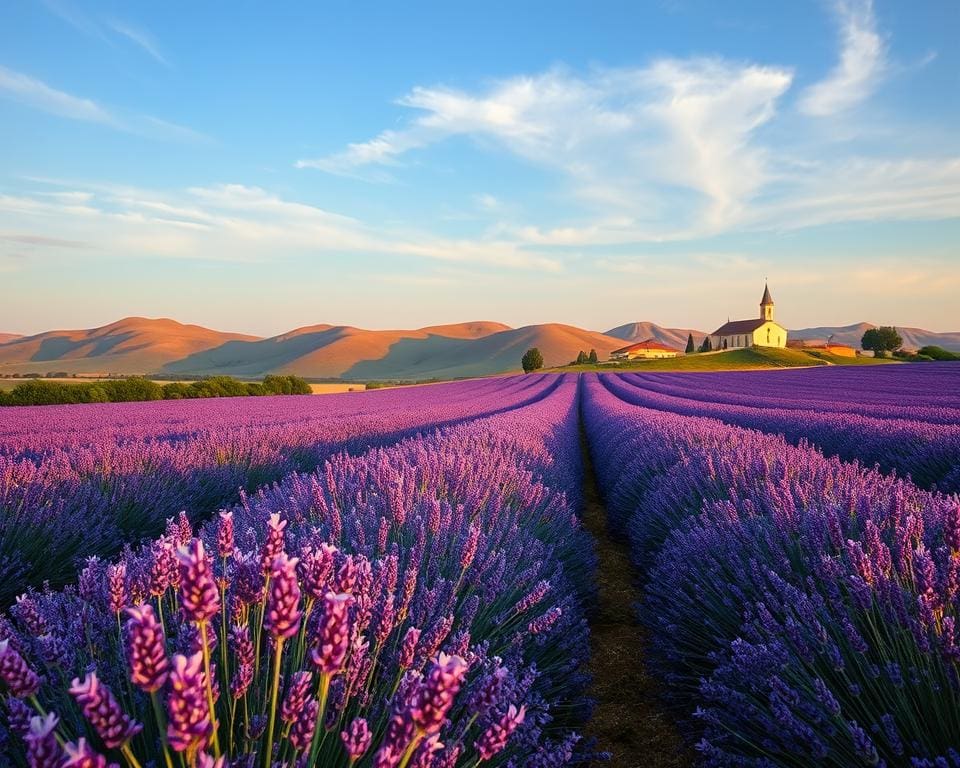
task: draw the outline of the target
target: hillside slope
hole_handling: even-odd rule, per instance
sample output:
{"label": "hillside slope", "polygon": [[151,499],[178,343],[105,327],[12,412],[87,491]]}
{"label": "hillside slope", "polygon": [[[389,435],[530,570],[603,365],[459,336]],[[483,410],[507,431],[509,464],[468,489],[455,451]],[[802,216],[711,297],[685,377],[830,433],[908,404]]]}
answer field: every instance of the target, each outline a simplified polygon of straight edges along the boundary
{"label": "hillside slope", "polygon": [[18,334],[10,333],[0,333],[0,345],[7,343],[14,340],[18,338],[22,338],[22,335]]}
{"label": "hillside slope", "polygon": [[62,371],[72,373],[106,372],[117,373],[150,373],[158,371],[168,363],[203,350],[219,346],[231,340],[248,340],[257,338],[242,334],[220,332],[194,325],[182,324],[173,320],[130,317],[98,328],[75,330],[59,330],[18,338],[0,345],[0,373]]}
{"label": "hillside slope", "polygon": [[[864,332],[877,326],[864,322],[846,326],[829,326],[808,328],[789,331],[789,337],[796,339],[825,339],[832,335],[835,342],[844,343],[859,349]],[[952,351],[960,351],[960,332],[947,332],[939,333],[917,328],[896,326],[903,340],[905,348],[914,350],[926,345],[936,345]]]}
{"label": "hillside slope", "polygon": [[256,377],[267,372],[281,372],[316,378],[379,379],[412,379],[461,377],[499,373],[518,369],[521,356],[530,347],[539,346],[549,366],[569,362],[581,350],[595,349],[602,357],[623,344],[621,340],[569,326],[551,324],[512,329],[499,323],[474,322],[412,330],[372,331],[350,327],[312,326],[271,338],[252,342],[230,342],[168,365],[164,371],[174,374],[203,372]]}
{"label": "hillside slope", "polygon": [[648,321],[640,321],[619,326],[606,332],[606,335],[621,339],[629,343],[646,340],[652,338],[659,342],[683,351],[686,346],[688,336],[691,332],[698,347],[706,335],[706,332],[694,329],[667,328]]}

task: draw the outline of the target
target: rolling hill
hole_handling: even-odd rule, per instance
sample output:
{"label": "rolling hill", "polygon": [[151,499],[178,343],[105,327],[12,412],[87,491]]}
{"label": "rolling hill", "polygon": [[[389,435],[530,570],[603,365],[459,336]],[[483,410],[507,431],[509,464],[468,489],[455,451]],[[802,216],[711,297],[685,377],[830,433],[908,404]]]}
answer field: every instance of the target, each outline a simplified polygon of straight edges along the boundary
{"label": "rolling hill", "polygon": [[8,333],[0,333],[0,345],[1,345],[22,337],[20,334]]}
{"label": "rolling hill", "polygon": [[[862,322],[846,326],[832,326],[816,327],[789,331],[790,338],[799,339],[826,339],[832,335],[834,341],[852,346],[859,349],[864,331],[878,326],[868,323]],[[960,332],[947,332],[939,333],[917,328],[896,326],[898,331],[903,339],[904,348],[914,350],[927,345],[936,345],[952,351],[960,351]]]}
{"label": "rolling hill", "polygon": [[689,333],[693,334],[695,344],[699,346],[707,333],[694,329],[667,328],[648,321],[640,322],[629,323],[607,331],[606,335],[621,339],[627,342],[643,341],[652,338],[659,342],[676,348],[681,351],[685,349]]}
{"label": "rolling hill", "polygon": [[524,351],[532,346],[539,346],[548,365],[565,363],[576,357],[578,350],[595,348],[601,356],[622,345],[620,340],[597,333],[559,324],[536,325],[517,329],[493,322],[473,322],[409,330],[374,331],[345,326],[309,326],[279,336],[252,342],[231,342],[170,364],[163,370],[172,374],[206,372],[242,376],[259,376],[268,372],[282,372],[317,378],[376,379],[414,379],[474,376],[515,370]]}
{"label": "rolling hill", "polygon": [[252,340],[257,338],[242,334],[220,332],[194,325],[182,324],[170,319],[153,319],[130,317],[98,328],[78,330],[58,330],[17,338],[0,346],[0,373],[13,373],[62,371],[72,373],[155,373],[170,362],[233,340]]}
{"label": "rolling hill", "polygon": [[[539,347],[549,368],[575,360],[578,352],[596,349],[602,360],[612,351],[630,342],[651,338],[682,350],[691,331],[698,345],[704,336],[703,331],[664,327],[651,322],[634,322],[601,333],[555,323],[512,328],[501,323],[482,321],[434,326],[411,330],[375,330],[325,324],[307,326],[268,338],[217,331],[172,320],[132,317],[95,329],[54,331],[2,341],[6,336],[0,334],[0,374],[65,372],[69,373],[154,374],[169,376],[226,374],[244,378],[258,378],[268,373],[291,373],[314,379],[378,380],[414,380],[476,376],[517,371],[523,354],[529,347]],[[858,347],[863,331],[873,326],[863,323],[848,326],[808,328],[790,332],[791,338],[824,339],[832,334],[835,340]],[[936,333],[914,328],[899,328],[908,349],[933,344],[960,351],[960,333]]]}

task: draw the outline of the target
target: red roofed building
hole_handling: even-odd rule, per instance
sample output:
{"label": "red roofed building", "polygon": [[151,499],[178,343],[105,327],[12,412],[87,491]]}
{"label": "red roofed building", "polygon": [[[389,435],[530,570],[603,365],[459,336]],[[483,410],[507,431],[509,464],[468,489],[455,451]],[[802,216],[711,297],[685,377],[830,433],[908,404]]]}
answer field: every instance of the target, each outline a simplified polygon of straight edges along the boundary
{"label": "red roofed building", "polygon": [[672,358],[677,356],[679,350],[663,344],[652,338],[615,350],[611,354],[611,360],[653,359]]}

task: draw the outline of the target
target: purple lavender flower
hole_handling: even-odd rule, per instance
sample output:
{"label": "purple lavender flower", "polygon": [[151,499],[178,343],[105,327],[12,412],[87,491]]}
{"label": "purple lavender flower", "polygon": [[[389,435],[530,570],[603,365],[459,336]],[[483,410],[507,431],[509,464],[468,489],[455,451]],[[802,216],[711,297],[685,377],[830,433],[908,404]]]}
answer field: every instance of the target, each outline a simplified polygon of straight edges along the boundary
{"label": "purple lavender flower", "polygon": [[413,665],[420,636],[420,630],[414,627],[410,627],[405,634],[401,646],[399,657],[398,666],[401,671],[408,669]]}
{"label": "purple lavender flower", "polygon": [[319,712],[319,702],[315,699],[310,697],[297,712],[290,731],[289,738],[292,745],[298,751],[307,748],[312,742]]}
{"label": "purple lavender flower", "polygon": [[551,628],[562,615],[562,611],[559,606],[555,606],[541,616],[529,623],[528,630],[532,635],[544,634]]}
{"label": "purple lavender flower", "polygon": [[201,751],[197,756],[197,768],[226,768],[227,764],[225,755],[215,758],[204,751]]}
{"label": "purple lavender flower", "polygon": [[234,699],[241,698],[247,691],[252,681],[253,675],[254,655],[255,653],[248,625],[239,623],[231,628],[229,636],[229,643],[232,650],[236,664],[236,671],[230,683],[230,692]]}
{"label": "purple lavender flower", "polygon": [[349,594],[337,594],[329,592],[324,597],[320,605],[320,613],[318,617],[318,624],[310,654],[312,662],[325,674],[335,674],[342,669],[350,641],[349,607],[354,600]]}
{"label": "purple lavender flower", "polygon": [[281,706],[281,720],[287,723],[294,723],[305,705],[309,695],[312,679],[311,673],[307,671],[301,671],[292,675],[288,682],[285,696]]}
{"label": "purple lavender flower", "polygon": [[952,553],[960,553],[960,503],[950,505],[946,513],[944,523],[944,538],[945,542],[950,549]]}
{"label": "purple lavender flower", "polygon": [[13,697],[9,697],[5,702],[7,710],[7,724],[11,731],[23,737],[29,732],[31,719],[35,716],[35,711],[20,699]]}
{"label": "purple lavender flower", "polygon": [[145,692],[151,693],[160,689],[166,681],[170,667],[163,630],[150,604],[146,604],[126,610],[130,618],[126,624],[127,634],[127,656],[131,682]]}
{"label": "purple lavender flower", "polygon": [[460,688],[467,670],[467,664],[462,658],[441,653],[428,671],[422,683],[412,697],[410,710],[411,718],[418,730],[427,734],[437,733],[442,726]]}
{"label": "purple lavender flower", "polygon": [[340,735],[346,752],[348,757],[352,763],[362,757],[369,747],[372,740],[372,734],[368,726],[367,720],[361,717],[354,719]]}
{"label": "purple lavender flower", "polygon": [[511,704],[506,713],[488,726],[474,746],[483,760],[489,760],[504,749],[509,738],[519,725],[523,722],[525,714],[525,707],[521,706],[519,710]]}
{"label": "purple lavender flower", "polygon": [[301,592],[296,574],[297,558],[288,558],[282,550],[274,559],[269,584],[269,591],[263,627],[276,639],[288,639],[298,632],[302,615],[299,606]]}
{"label": "purple lavender flower", "polygon": [[216,534],[218,553],[221,558],[228,558],[234,553],[234,536],[233,513],[225,510],[221,510],[218,517],[217,536]]}
{"label": "purple lavender flower", "polygon": [[232,597],[241,607],[251,605],[258,602],[263,598],[264,578],[259,566],[259,563],[254,553],[245,553],[237,552],[233,559],[232,578]]}
{"label": "purple lavender flower", "polygon": [[178,543],[182,546],[187,544],[193,536],[192,526],[185,511],[181,510],[178,515],[177,521]]}
{"label": "purple lavender flower", "polygon": [[122,709],[109,689],[99,681],[95,671],[90,671],[82,682],[78,678],[74,678],[69,691],[80,706],[83,714],[106,746],[112,750],[121,747],[142,730],[142,726],[130,718]]}
{"label": "purple lavender flower", "polygon": [[170,674],[170,684],[167,699],[167,710],[168,718],[167,735],[170,745],[175,751],[182,752],[199,749],[206,746],[212,734],[212,729],[205,693],[205,679],[203,669],[203,658],[201,652],[188,657],[178,654],[173,657],[173,667]]}
{"label": "purple lavender flower", "polygon": [[188,621],[199,623],[205,622],[220,611],[220,596],[213,575],[211,564],[205,553],[202,539],[196,538],[178,550],[177,555],[180,565],[180,603],[182,612]]}
{"label": "purple lavender flower", "polygon": [[315,599],[322,599],[329,589],[329,582],[333,569],[337,552],[336,548],[326,543],[322,543],[318,546],[308,544],[303,546],[300,552],[300,558],[297,566],[303,589],[308,595]]}
{"label": "purple lavender flower", "polygon": [[62,763],[61,768],[117,768],[115,764],[108,764],[107,759],[102,755],[91,748],[84,737],[80,737],[76,742],[67,742],[63,748],[66,755],[66,761]]}
{"label": "purple lavender flower", "polygon": [[0,678],[14,697],[21,698],[28,697],[35,694],[39,690],[40,682],[39,678],[27,664],[21,655],[10,646],[9,640],[5,639],[0,642]]}
{"label": "purple lavender flower", "polygon": [[27,757],[30,768],[60,768],[63,760],[63,753],[54,735],[59,721],[56,715],[52,712],[42,717],[36,716],[31,719],[29,731],[24,738],[27,745]]}
{"label": "purple lavender flower", "polygon": [[284,530],[287,524],[287,520],[282,520],[279,513],[272,513],[267,524],[267,536],[260,553],[260,567],[264,576],[268,576],[271,572],[275,558],[284,550]]}
{"label": "purple lavender flower", "polygon": [[471,526],[465,543],[461,552],[460,564],[462,569],[467,569],[471,564],[476,554],[480,533],[480,527],[476,525]]}
{"label": "purple lavender flower", "polygon": [[117,614],[122,611],[126,603],[126,589],[125,585],[126,573],[126,565],[122,562],[107,567],[108,599],[111,612]]}

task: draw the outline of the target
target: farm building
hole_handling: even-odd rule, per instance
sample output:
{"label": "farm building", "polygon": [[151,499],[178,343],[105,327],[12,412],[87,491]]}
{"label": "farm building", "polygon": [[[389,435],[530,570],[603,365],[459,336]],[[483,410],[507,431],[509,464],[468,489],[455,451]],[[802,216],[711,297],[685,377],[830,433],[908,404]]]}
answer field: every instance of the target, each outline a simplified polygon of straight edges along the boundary
{"label": "farm building", "polygon": [[818,340],[790,340],[787,346],[791,348],[825,352],[836,356],[849,357],[855,357],[859,354],[855,348],[849,345],[830,341]]}
{"label": "farm building", "polygon": [[611,354],[611,360],[655,359],[672,358],[677,356],[678,350],[658,342],[652,338],[615,350]]}
{"label": "farm building", "polygon": [[760,317],[755,319],[729,321],[711,334],[711,343],[714,350],[759,346],[766,347],[785,347],[787,343],[787,329],[774,321],[774,303],[766,284],[760,305]]}

